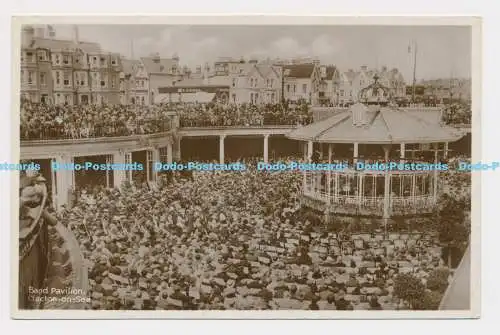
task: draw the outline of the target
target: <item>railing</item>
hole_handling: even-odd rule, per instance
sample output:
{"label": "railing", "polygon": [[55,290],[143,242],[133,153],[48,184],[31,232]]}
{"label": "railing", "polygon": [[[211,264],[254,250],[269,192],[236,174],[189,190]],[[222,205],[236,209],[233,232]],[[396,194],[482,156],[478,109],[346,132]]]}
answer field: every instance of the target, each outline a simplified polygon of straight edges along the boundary
{"label": "railing", "polygon": [[[38,295],[30,294],[30,288],[39,289],[43,287],[46,278],[50,260],[49,239],[47,225],[42,215],[47,199],[47,189],[44,183],[41,189],[42,199],[39,206],[29,211],[25,217],[20,217],[19,242],[19,270],[18,293],[18,305],[20,309],[29,309],[38,308],[39,304],[33,298]],[[19,210],[24,211],[24,206]]]}
{"label": "railing", "polygon": [[169,119],[149,119],[138,121],[130,124],[126,122],[117,121],[115,122],[107,122],[97,123],[87,128],[68,128],[65,124],[53,125],[46,127],[42,125],[34,129],[21,127],[20,136],[22,140],[49,140],[72,139],[92,138],[113,137],[151,134],[167,132],[173,129],[173,120]]}
{"label": "railing", "polygon": [[[329,208],[330,212],[341,214],[358,215],[367,215],[382,216],[384,213],[384,196],[370,197],[360,197],[356,195],[334,195],[330,196],[326,193],[322,191],[312,191],[308,187],[302,192],[305,197],[319,201]],[[435,197],[431,195],[425,195],[421,196],[395,197],[389,196],[389,215],[411,215],[429,213],[435,209],[436,203]]]}
{"label": "railing", "polygon": [[309,124],[313,121],[309,119],[301,120],[297,119],[287,120],[266,120],[266,119],[257,121],[237,120],[200,120],[185,118],[181,117],[180,122],[180,127],[186,128],[217,127],[251,127],[274,126],[297,126]]}

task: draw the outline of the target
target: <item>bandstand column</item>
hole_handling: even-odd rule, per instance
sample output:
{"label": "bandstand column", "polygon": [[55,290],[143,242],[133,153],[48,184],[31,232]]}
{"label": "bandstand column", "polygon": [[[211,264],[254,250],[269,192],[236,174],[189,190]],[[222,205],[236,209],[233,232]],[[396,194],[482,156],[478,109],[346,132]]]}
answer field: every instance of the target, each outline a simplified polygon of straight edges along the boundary
{"label": "bandstand column", "polygon": [[152,171],[153,175],[153,181],[156,182],[157,182],[158,178],[158,173],[157,169],[154,168],[154,164],[157,162],[160,162],[160,150],[158,147],[154,147],[152,151],[152,161],[153,167]]}
{"label": "bandstand column", "polygon": [[269,145],[268,141],[269,139],[269,135],[267,134],[265,135],[264,136],[264,151],[263,149],[264,155],[264,162],[267,163],[268,163],[268,153]]}
{"label": "bandstand column", "polygon": [[[435,167],[433,172],[434,176],[433,193],[434,201],[437,201],[438,180],[438,171]],[[437,143],[433,146],[435,146],[435,151],[434,164],[437,164],[438,160],[438,145]]]}
{"label": "bandstand column", "polygon": [[[385,219],[385,223],[387,224],[387,220],[390,216],[390,176],[389,171],[390,170],[386,169],[384,177],[384,199],[383,218]],[[384,153],[385,163],[388,163],[389,159],[390,145],[386,145],[384,146],[383,147]]]}
{"label": "bandstand column", "polygon": [[219,138],[219,160],[220,164],[224,164],[224,150],[225,152],[224,146],[224,142],[226,135],[220,135]]}
{"label": "bandstand column", "polygon": [[[125,170],[123,170],[117,169],[113,171],[113,184],[114,188],[120,188],[122,184],[125,180],[126,178],[126,174]],[[125,154],[122,150],[118,150],[120,151],[114,153],[113,156],[113,163],[116,164],[125,164]]]}
{"label": "bandstand column", "polygon": [[449,143],[447,142],[445,142],[444,145],[444,152],[443,154],[445,159],[448,158]]}
{"label": "bandstand column", "polygon": [[[331,199],[332,195],[332,190],[331,186],[332,180],[332,170],[330,169],[328,169],[327,174],[327,190],[328,198]],[[331,164],[332,162],[333,149],[333,145],[332,144],[328,144],[328,163]]]}

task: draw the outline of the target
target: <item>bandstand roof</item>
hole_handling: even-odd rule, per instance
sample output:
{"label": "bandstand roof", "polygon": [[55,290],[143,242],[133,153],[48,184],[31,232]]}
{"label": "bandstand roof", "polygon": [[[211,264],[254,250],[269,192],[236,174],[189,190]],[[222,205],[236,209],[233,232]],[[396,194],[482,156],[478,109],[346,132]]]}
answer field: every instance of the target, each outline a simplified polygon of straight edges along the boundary
{"label": "bandstand roof", "polygon": [[442,126],[440,122],[440,110],[418,111],[409,111],[391,106],[384,106],[366,105],[358,103],[343,111],[339,111],[328,118],[297,129],[289,133],[287,137],[291,139],[327,143],[354,143],[377,144],[455,142],[465,135],[455,128]]}

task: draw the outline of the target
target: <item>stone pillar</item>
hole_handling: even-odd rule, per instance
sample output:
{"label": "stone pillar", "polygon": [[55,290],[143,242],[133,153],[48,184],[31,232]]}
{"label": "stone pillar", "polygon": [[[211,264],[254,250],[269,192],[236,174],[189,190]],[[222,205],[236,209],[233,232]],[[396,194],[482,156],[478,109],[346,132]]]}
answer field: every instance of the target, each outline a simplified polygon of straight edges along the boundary
{"label": "stone pillar", "polygon": [[220,164],[224,164],[224,154],[225,150],[224,148],[224,144],[225,136],[227,135],[220,135],[219,138],[219,160]]}
{"label": "stone pillar", "polygon": [[73,191],[74,183],[74,169],[70,166],[74,163],[73,157],[66,155],[58,155],[53,162],[52,168],[55,172],[56,180],[56,207],[59,211],[63,205],[68,205],[69,201],[69,192]]}
{"label": "stone pillar", "polygon": [[354,144],[353,151],[353,160],[354,164],[356,164],[359,153],[358,154],[359,145],[356,141]]}
{"label": "stone pillar", "polygon": [[313,141],[308,141],[307,150],[307,162],[310,163],[311,163],[311,160],[313,152]]}
{"label": "stone pillar", "polygon": [[[126,174],[125,170],[121,170],[117,169],[113,171],[113,187],[116,188],[121,188],[122,184],[126,179]],[[125,164],[125,152],[121,150],[118,151],[113,154],[113,163],[116,164]]]}
{"label": "stone pillar", "polygon": [[400,143],[400,153],[401,163],[404,163],[405,159],[405,143]]}
{"label": "stone pillar", "polygon": [[167,147],[167,162],[168,164],[172,164],[173,162],[173,157],[172,142],[168,142]]}
{"label": "stone pillar", "polygon": [[264,135],[264,150],[263,148],[264,156],[264,162],[267,163],[268,163],[268,155],[269,145],[268,141],[269,139],[269,135]]}
{"label": "stone pillar", "polygon": [[174,161],[180,161],[181,159],[181,139],[183,139],[179,136],[177,136],[174,138],[173,145],[173,154],[172,156]]}

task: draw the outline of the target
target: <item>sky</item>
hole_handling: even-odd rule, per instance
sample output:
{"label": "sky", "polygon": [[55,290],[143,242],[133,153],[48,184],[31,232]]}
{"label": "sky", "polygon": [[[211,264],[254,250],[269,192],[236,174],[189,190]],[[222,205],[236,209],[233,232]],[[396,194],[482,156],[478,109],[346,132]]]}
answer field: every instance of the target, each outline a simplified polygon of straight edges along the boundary
{"label": "sky", "polygon": [[[462,26],[289,26],[240,26],[134,25],[112,25],[79,25],[79,40],[100,43],[102,48],[107,51],[120,53],[128,58],[137,58],[157,52],[163,57],[168,58],[177,52],[181,64],[194,68],[207,62],[211,64],[219,57],[256,57],[260,59],[272,58],[313,57],[319,58],[322,64],[333,64],[343,71],[359,69],[363,64],[370,68],[386,66],[399,69],[407,82],[411,81],[413,73],[413,56],[407,51],[411,40],[417,43],[417,56],[416,79],[454,78],[471,77],[471,45],[472,33],[470,27]],[[54,25],[57,38],[71,38],[73,34],[73,27],[69,25]]]}

